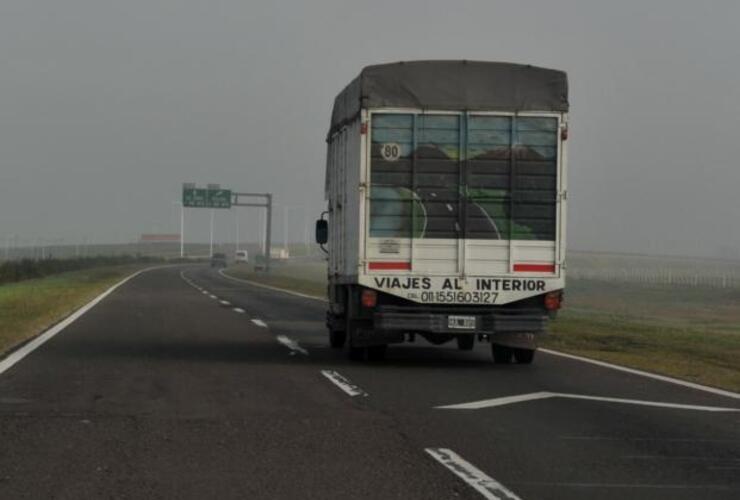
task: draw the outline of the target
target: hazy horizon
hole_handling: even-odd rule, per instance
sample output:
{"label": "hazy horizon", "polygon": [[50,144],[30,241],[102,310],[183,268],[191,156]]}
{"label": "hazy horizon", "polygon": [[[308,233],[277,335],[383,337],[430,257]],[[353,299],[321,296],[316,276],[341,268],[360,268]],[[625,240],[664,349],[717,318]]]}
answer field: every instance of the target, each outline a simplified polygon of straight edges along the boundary
{"label": "hazy horizon", "polygon": [[[124,3],[83,0],[5,0],[0,6],[0,62],[4,68],[0,81],[0,246],[10,241],[133,242],[143,233],[178,233],[181,183],[217,183],[237,191],[275,193],[273,243],[283,242],[283,206],[288,205],[291,240],[303,241],[304,228],[325,208],[323,193],[326,132],[334,96],[367,64],[418,59],[467,59],[517,62],[566,70],[570,81],[569,195],[568,246],[572,249],[717,257],[740,256],[740,207],[734,197],[739,185],[740,67],[734,63],[740,38],[735,25],[740,16],[740,4],[733,1],[694,2],[476,1],[448,2],[275,2],[251,5],[240,1],[132,0]],[[187,214],[186,236],[189,241],[208,241],[209,210],[190,209]],[[259,217],[256,209],[239,210],[241,239],[255,241]],[[233,240],[235,213],[220,211],[216,214],[216,240]]]}

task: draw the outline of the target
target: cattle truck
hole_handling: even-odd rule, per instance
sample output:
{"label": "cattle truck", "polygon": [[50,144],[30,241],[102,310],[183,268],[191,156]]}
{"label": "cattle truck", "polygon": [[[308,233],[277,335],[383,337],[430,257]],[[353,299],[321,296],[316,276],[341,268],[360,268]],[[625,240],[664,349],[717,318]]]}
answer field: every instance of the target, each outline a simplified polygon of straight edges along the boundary
{"label": "cattle truck", "polygon": [[539,337],[560,307],[565,279],[566,205],[566,142],[568,134],[567,75],[562,71],[512,63],[460,61],[416,61],[368,66],[335,98],[328,135],[325,191],[328,208],[316,225],[316,238],[328,254],[328,299],[327,324],[331,347],[346,348],[351,359],[382,359],[389,344],[414,341],[420,336],[435,345],[455,341],[459,350],[471,350],[476,342],[489,342],[495,363],[532,363]]}

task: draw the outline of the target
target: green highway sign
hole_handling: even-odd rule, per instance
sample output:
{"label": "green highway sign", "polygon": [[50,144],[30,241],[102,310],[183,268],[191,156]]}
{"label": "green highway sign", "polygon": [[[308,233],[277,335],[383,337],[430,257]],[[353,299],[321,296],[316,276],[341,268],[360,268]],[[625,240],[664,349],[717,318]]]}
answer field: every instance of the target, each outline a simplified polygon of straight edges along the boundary
{"label": "green highway sign", "polygon": [[227,209],[231,208],[231,190],[225,189],[207,189],[208,195],[208,206],[211,208],[223,208]]}
{"label": "green highway sign", "polygon": [[183,187],[182,203],[184,207],[214,208],[231,209],[231,190],[225,189],[215,189],[197,188],[190,184]]}
{"label": "green highway sign", "polygon": [[183,197],[182,202],[184,207],[201,207],[205,208],[209,207],[208,202],[208,190],[201,188],[183,188]]}

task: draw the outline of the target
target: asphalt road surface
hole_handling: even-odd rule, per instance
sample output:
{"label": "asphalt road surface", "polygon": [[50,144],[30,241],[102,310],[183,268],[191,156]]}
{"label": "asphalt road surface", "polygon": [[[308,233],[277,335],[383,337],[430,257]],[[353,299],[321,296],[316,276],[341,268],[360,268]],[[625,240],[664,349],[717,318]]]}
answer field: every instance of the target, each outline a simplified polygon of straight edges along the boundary
{"label": "asphalt road surface", "polygon": [[176,267],[152,270],[130,280],[28,356],[0,374],[0,498],[202,498],[555,499],[740,499],[740,413],[723,410],[740,408],[738,397],[712,393],[541,352],[532,366],[494,366],[486,344],[469,353],[420,343],[390,348],[385,363],[354,363],[326,345],[324,303],[231,280],[205,267]]}

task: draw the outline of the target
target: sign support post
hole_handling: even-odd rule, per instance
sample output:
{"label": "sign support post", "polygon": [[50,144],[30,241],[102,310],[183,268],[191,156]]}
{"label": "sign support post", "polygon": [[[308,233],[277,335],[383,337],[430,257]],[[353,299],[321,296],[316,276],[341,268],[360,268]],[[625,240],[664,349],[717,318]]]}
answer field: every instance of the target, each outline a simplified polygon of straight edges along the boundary
{"label": "sign support post", "polygon": [[[214,233],[214,219],[215,209],[228,209],[238,206],[265,208],[266,212],[265,248],[264,253],[265,271],[269,271],[270,265],[272,218],[272,201],[273,195],[269,193],[237,193],[227,189],[221,189],[218,184],[209,184],[207,189],[197,188],[193,183],[183,183],[183,190],[181,220],[181,256],[184,256],[184,211],[185,207],[211,208],[209,256],[213,257]],[[239,230],[237,217],[237,248],[239,244]],[[241,198],[247,198],[243,202]]]}

